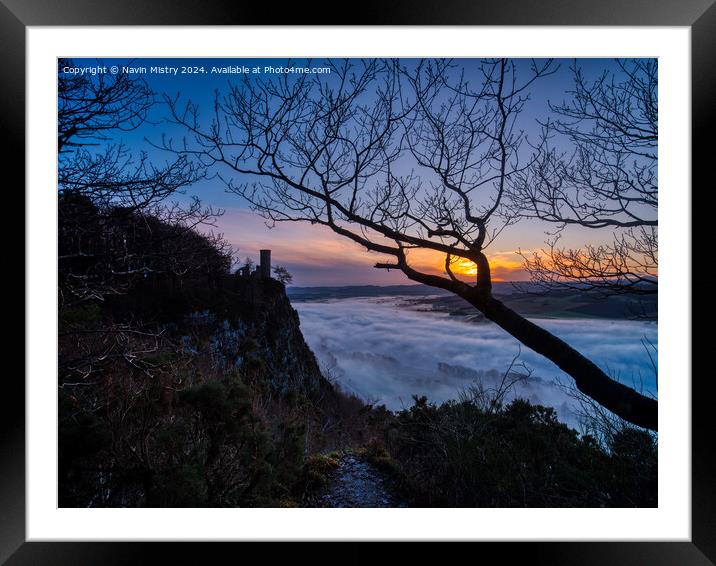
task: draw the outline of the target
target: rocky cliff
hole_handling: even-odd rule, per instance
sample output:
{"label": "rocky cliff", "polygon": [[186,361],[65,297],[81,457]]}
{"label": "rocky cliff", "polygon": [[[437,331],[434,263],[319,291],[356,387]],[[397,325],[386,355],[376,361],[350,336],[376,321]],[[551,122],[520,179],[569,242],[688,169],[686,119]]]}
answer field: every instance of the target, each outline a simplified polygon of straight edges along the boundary
{"label": "rocky cliff", "polygon": [[[301,334],[298,315],[291,305],[282,284],[272,279],[243,279],[231,275],[199,284],[152,281],[97,307],[67,311],[61,323],[60,435],[59,442],[60,506],[241,506],[274,505],[301,497],[305,456],[351,429],[341,423],[344,414],[357,415],[363,404],[339,394],[322,375],[316,360]],[[141,312],[146,318],[141,324],[132,317]]]}
{"label": "rocky cliff", "polygon": [[322,376],[317,360],[305,341],[301,332],[298,314],[291,304],[281,283],[273,279],[253,279],[245,280],[237,277],[231,283],[228,298],[213,312],[209,310],[193,313],[188,317],[195,327],[201,324],[205,325],[204,337],[208,335],[213,355],[226,370],[233,369],[255,374],[260,373],[275,393],[284,395],[291,394],[315,395],[331,386]]}

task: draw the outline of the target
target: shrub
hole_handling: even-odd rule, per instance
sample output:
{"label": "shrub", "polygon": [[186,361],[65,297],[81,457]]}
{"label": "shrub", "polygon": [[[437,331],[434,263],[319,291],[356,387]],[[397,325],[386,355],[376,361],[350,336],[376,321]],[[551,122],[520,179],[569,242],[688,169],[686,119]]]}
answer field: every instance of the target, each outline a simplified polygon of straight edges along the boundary
{"label": "shrub", "polygon": [[576,432],[557,420],[555,410],[517,399],[506,406],[487,411],[474,399],[447,402],[437,406],[422,398],[416,398],[413,406],[398,413],[392,426],[387,433],[387,447],[417,504],[427,506],[478,507],[498,507],[649,506],[655,504],[656,468],[650,464],[656,458],[654,442],[647,433],[625,433],[615,438],[610,450],[599,445],[590,437],[580,437]]}

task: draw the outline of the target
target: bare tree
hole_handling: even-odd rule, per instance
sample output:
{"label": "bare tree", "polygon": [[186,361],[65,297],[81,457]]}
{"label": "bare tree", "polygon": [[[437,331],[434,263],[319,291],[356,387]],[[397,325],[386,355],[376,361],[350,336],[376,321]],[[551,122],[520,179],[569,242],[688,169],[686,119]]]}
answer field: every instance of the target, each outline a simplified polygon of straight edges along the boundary
{"label": "bare tree", "polygon": [[502,374],[498,382],[490,385],[483,379],[479,379],[473,384],[464,389],[459,396],[459,400],[473,403],[484,412],[493,414],[502,409],[508,396],[515,388],[519,384],[529,380],[533,373],[532,369],[520,360],[521,349],[520,347],[506,369]]}
{"label": "bare tree", "polygon": [[[219,234],[201,234],[196,228],[211,226],[216,213],[193,199],[182,204],[168,200],[201,176],[200,170],[183,157],[161,164],[143,152],[133,155],[116,139],[146,122],[156,100],[145,81],[122,75],[75,76],[62,71],[73,63],[60,59],[58,77],[58,383],[59,449],[58,474],[60,501],[83,506],[126,504],[127,497],[135,502],[133,473],[124,470],[149,469],[160,456],[148,447],[158,425],[156,407],[169,408],[188,364],[196,364],[170,326],[146,305],[160,297],[182,295],[176,291],[181,288],[196,301],[196,290],[220,285],[229,271],[231,249]],[[88,459],[75,456],[94,441],[96,454]],[[172,298],[161,308],[174,309]],[[101,438],[106,431],[112,441]]]}
{"label": "bare tree", "polygon": [[[656,430],[658,403],[611,379],[597,366],[559,338],[516,313],[493,296],[490,263],[484,251],[505,226],[515,221],[514,212],[504,204],[509,181],[535,165],[534,160],[523,161],[519,150],[524,138],[517,121],[533,82],[553,70],[551,61],[532,61],[524,79],[518,78],[518,63],[504,60],[475,61],[476,83],[450,61],[424,61],[417,63],[381,60],[329,62],[331,75],[285,75],[275,79],[258,79],[247,76],[216,101],[210,125],[202,127],[198,107],[167,98],[172,120],[186,128],[191,137],[180,146],[167,141],[166,148],[221,170],[229,189],[247,199],[269,222],[300,221],[327,226],[336,233],[391,259],[376,263],[377,268],[400,270],[411,280],[450,291],[463,298],[521,342],[551,360],[572,377],[580,390],[626,420]],[[420,271],[411,265],[411,253],[416,250],[430,250],[444,256],[444,276]],[[477,264],[476,282],[467,284],[451,268],[456,258]]]}
{"label": "bare tree", "polygon": [[65,72],[65,68],[74,66],[72,60],[60,58],[58,62],[58,148],[61,153],[69,152],[75,147],[107,141],[116,130],[129,131],[135,129],[146,120],[148,113],[154,102],[154,94],[145,81],[122,73],[114,74],[74,74]]}
{"label": "bare tree", "polygon": [[144,152],[134,156],[119,142],[115,141],[118,133],[133,131],[147,121],[149,112],[155,103],[155,95],[143,79],[131,77],[122,73],[115,74],[79,75],[65,73],[64,68],[74,66],[71,60],[58,59],[58,189],[61,196],[70,193],[90,198],[96,206],[120,206],[129,212],[150,208],[198,179],[198,169],[182,157],[164,166],[155,166]]}
{"label": "bare tree", "polygon": [[[582,290],[589,289],[606,294],[656,294],[658,287],[658,250],[657,219],[658,184],[657,165],[658,127],[658,77],[656,60],[616,60],[614,71],[604,71],[595,81],[589,81],[576,62],[571,69],[574,86],[567,101],[550,105],[557,118],[544,123],[545,137],[552,139],[555,147],[541,146],[531,166],[510,179],[511,193],[520,215],[552,223],[556,226],[555,238],[547,242],[547,248],[524,256],[533,281],[546,288],[571,286]],[[575,248],[560,247],[560,235],[564,229],[574,225],[613,234],[611,243]]]}
{"label": "bare tree", "polygon": [[275,266],[273,269],[275,279],[276,279],[285,285],[287,285],[293,282],[293,275],[283,266]]}
{"label": "bare tree", "polygon": [[[183,205],[167,200],[201,177],[201,170],[181,155],[170,163],[156,165],[145,152],[133,156],[122,143],[114,141],[118,134],[134,130],[143,124],[156,101],[154,94],[144,80],[123,74],[73,75],[64,72],[64,68],[73,66],[71,60],[59,59],[58,66],[58,158],[60,306],[67,306],[124,292],[132,282],[151,273],[171,272],[179,275],[204,270],[211,262],[220,263],[232,252],[221,236],[210,233],[204,238],[194,237],[194,230],[202,226],[210,227],[221,212],[204,206],[196,198]],[[220,250],[221,259],[207,252],[207,240]]]}

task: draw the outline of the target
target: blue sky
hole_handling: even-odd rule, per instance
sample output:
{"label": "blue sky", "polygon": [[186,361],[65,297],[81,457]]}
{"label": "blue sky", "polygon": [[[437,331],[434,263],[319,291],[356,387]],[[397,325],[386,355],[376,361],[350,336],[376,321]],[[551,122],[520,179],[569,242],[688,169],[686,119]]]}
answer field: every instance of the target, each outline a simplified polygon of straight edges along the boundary
{"label": "blue sky", "polygon": [[[198,182],[186,190],[180,200],[196,194],[205,204],[225,209],[226,213],[219,219],[218,226],[242,257],[247,255],[256,258],[258,249],[269,247],[274,250],[275,261],[288,267],[297,285],[384,284],[408,283],[403,274],[370,268],[376,259],[354,243],[344,240],[328,231],[305,225],[280,225],[270,231],[236,194],[227,193],[222,182],[215,178]],[[204,67],[205,73],[171,75],[149,73],[141,75],[161,100],[164,95],[197,104],[204,116],[212,110],[216,91],[225,91],[238,75],[210,74],[211,67],[238,66],[254,67],[281,66],[288,64],[288,59],[218,59],[143,58],[139,59],[102,59],[101,63],[107,67],[140,66]],[[548,101],[559,104],[572,86],[570,67],[574,59],[555,60],[559,67],[556,72],[535,82],[531,88],[531,99],[526,105],[520,119],[520,125],[529,139],[536,139],[540,130],[537,120],[544,120],[549,114]],[[161,102],[151,109],[148,119],[142,126],[131,132],[118,132],[112,143],[122,142],[132,153],[147,152],[155,163],[173,161],[174,154],[155,148],[153,144],[160,145],[163,137],[180,141],[186,132],[165,120],[166,106]],[[523,222],[504,232],[491,251],[496,261],[504,257],[505,278],[519,279],[521,275],[515,264],[518,258],[514,253],[518,248],[526,250],[540,247],[546,238],[545,231],[549,226]],[[614,70],[614,61],[604,59],[580,59],[578,63],[588,77],[595,78],[606,69]],[[582,244],[599,240],[605,234],[579,233],[575,235],[567,234],[567,243]],[[295,59],[292,64],[302,66],[324,66],[324,61]],[[456,60],[469,73],[476,69],[478,60]],[[97,65],[97,59],[73,59],[76,66]],[[518,70],[527,71],[530,60],[517,60]],[[403,60],[409,66],[415,60]]]}

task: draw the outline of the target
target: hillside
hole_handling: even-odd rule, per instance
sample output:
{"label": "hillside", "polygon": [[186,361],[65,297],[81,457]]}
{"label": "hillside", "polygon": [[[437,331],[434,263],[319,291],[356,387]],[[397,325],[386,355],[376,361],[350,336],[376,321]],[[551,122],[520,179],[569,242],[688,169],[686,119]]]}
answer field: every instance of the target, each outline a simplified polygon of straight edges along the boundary
{"label": "hillside", "polygon": [[[509,307],[522,315],[537,318],[573,318],[638,319],[655,320],[658,312],[657,296],[628,293],[608,296],[571,289],[542,291],[523,282],[517,286],[507,282],[494,283],[494,294]],[[317,301],[377,297],[407,297],[407,303],[423,309],[449,313],[454,316],[469,317],[476,321],[483,317],[475,308],[459,297],[444,290],[423,285],[395,285],[391,286],[301,287],[288,287],[287,292],[292,301]]]}
{"label": "hillside", "polygon": [[[175,311],[186,293],[167,290],[160,298],[154,297],[152,312],[164,321],[121,330],[117,322],[111,325],[97,309],[77,309],[66,314],[62,325],[61,354],[64,375],[60,388],[60,506],[236,506],[279,505],[283,501],[300,500],[306,485],[304,467],[306,454],[366,441],[368,430],[363,402],[339,393],[323,376],[300,331],[298,316],[285,295],[283,285],[271,279],[245,281],[231,275],[215,285],[209,298],[199,310],[189,310],[173,321],[165,320],[169,310]],[[108,349],[123,352],[96,369],[95,380],[71,381],[65,373],[83,359]],[[135,293],[110,301],[108,308],[120,313]],[[146,295],[140,285],[135,292],[140,303]]]}
{"label": "hillside", "polygon": [[115,208],[102,210],[86,199],[69,196],[60,199],[60,237],[58,367],[59,431],[59,505],[63,507],[126,506],[266,506],[301,500],[308,484],[305,465],[308,454],[362,442],[369,433],[363,402],[337,391],[324,377],[300,330],[298,315],[289,302],[282,282],[258,276],[243,278],[229,272],[229,259],[220,241],[158,218]]}

